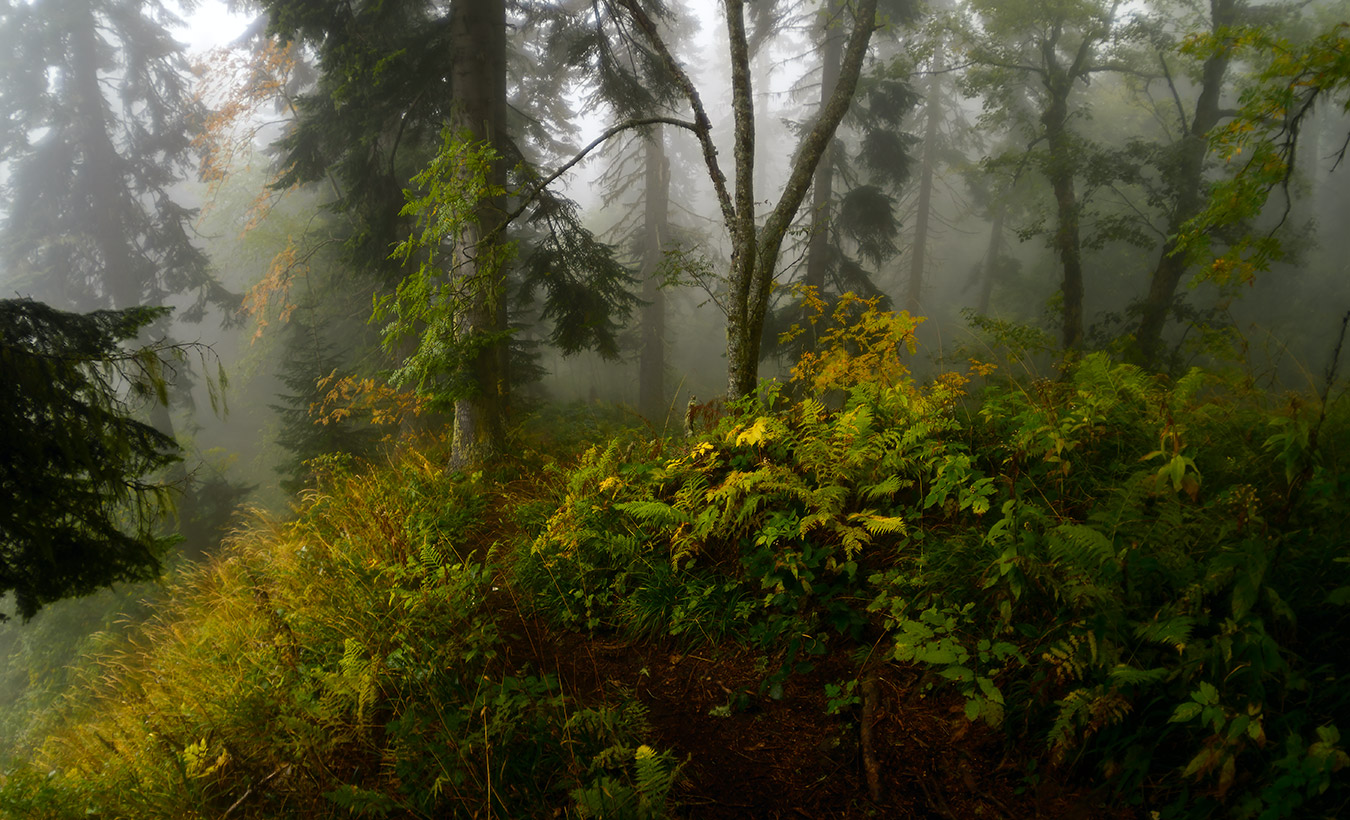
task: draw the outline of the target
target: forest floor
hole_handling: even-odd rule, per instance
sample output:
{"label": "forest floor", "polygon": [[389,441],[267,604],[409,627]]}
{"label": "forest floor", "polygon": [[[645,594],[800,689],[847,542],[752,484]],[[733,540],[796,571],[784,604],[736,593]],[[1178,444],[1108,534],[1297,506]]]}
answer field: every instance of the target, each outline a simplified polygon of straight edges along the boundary
{"label": "forest floor", "polygon": [[[819,659],[810,673],[790,675],[774,698],[760,691],[767,672],[763,655],[736,643],[684,651],[670,642],[636,642],[553,629],[505,595],[496,603],[508,667],[556,676],[563,693],[580,705],[618,705],[635,696],[647,709],[654,746],[671,750],[683,763],[682,776],[670,795],[678,816],[693,818],[939,818],[943,820],[1047,818],[1122,820],[1139,816],[1130,807],[1110,803],[1109,792],[1066,783],[1052,772],[1030,781],[1021,755],[1011,755],[1004,737],[964,718],[962,697],[953,693],[924,693],[919,673],[891,664],[884,665],[876,679],[874,707],[865,710],[860,704],[830,715],[825,685],[855,678],[857,666],[849,657],[838,654]],[[865,759],[871,758],[876,784],[868,784]],[[870,744],[862,741],[862,723],[870,725]]]}

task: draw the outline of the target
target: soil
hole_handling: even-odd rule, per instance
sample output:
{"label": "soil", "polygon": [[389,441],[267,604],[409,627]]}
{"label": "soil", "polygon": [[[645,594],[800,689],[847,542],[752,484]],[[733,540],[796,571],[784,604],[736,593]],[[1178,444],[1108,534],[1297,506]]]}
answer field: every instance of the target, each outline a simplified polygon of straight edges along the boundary
{"label": "soil", "polygon": [[1107,793],[1061,782],[1052,771],[1032,785],[1025,776],[1023,757],[1009,755],[1005,735],[966,721],[960,695],[924,691],[919,673],[890,663],[877,670],[870,709],[859,702],[830,714],[825,686],[855,680],[858,666],[846,655],[822,658],[810,672],[789,676],[779,690],[762,686],[772,668],[760,652],[733,644],[684,651],[673,644],[636,643],[555,630],[504,601],[499,613],[506,638],[505,657],[510,666],[556,675],[565,694],[585,704],[616,702],[635,694],[649,710],[650,745],[671,750],[683,761],[682,778],[671,793],[680,817],[715,820],[722,818],[1017,818],[1121,820],[1138,816]]}

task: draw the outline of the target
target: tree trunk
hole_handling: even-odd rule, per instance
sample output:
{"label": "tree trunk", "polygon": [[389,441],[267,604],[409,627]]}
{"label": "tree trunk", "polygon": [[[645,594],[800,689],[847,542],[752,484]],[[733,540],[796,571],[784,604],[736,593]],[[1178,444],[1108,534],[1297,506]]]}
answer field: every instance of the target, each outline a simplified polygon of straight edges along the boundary
{"label": "tree trunk", "polygon": [[1072,140],[1067,128],[1068,100],[1074,79],[1052,69],[1046,84],[1050,96],[1049,103],[1042,116],[1049,152],[1046,172],[1055,198],[1058,221],[1054,244],[1062,266],[1062,347],[1067,350],[1079,349],[1083,339],[1083,297],[1084,293],[1079,222],[1079,206],[1076,198],[1075,181],[1076,174]]}
{"label": "tree trunk", "polygon": [[998,270],[1002,250],[1004,226],[1007,209],[1006,203],[1000,202],[996,207],[993,217],[988,248],[984,262],[983,278],[977,312],[982,315],[987,315],[989,311],[994,280]]}
{"label": "tree trunk", "polygon": [[[463,280],[469,303],[456,320],[460,341],[475,347],[470,366],[473,394],[455,401],[451,463],[457,469],[478,466],[503,450],[505,435],[507,346],[503,336],[506,326],[503,279],[492,247],[483,247],[482,240],[503,216],[502,203],[490,198],[479,204],[476,222],[467,226],[455,254],[457,276]],[[457,0],[452,5],[450,34],[452,50],[451,86],[454,99],[453,128],[477,141],[486,142],[505,154],[506,70],[506,17],[504,0]],[[496,161],[488,184],[499,186],[505,183],[504,163]]]}
{"label": "tree trunk", "polygon": [[729,193],[711,136],[711,126],[700,96],[680,63],[670,54],[655,25],[636,0],[619,0],[674,78],[695,113],[691,127],[702,145],[704,159],[731,239],[732,249],[724,307],[727,320],[728,399],[734,400],[753,393],[757,386],[761,336],[782,241],[810,189],[817,168],[853,98],[871,36],[876,27],[877,0],[859,0],[840,67],[839,82],[794,155],[787,183],[762,228],[757,228],[753,185],[755,127],[748,45],[744,21],[745,0],[724,0],[730,55],[734,131],[735,193]]}
{"label": "tree trunk", "polygon": [[[98,55],[103,50],[98,40],[94,15],[91,9],[81,6],[71,19],[72,85],[74,107],[80,126],[79,151],[83,155],[76,174],[84,194],[78,198],[79,206],[89,208],[91,212],[79,222],[93,226],[93,242],[104,280],[91,289],[102,292],[103,301],[118,310],[159,302],[155,272],[144,258],[135,253],[122,218],[133,205],[128,200],[118,173],[124,164],[108,132],[112,116],[100,85]],[[151,401],[148,413],[150,426],[176,442],[176,432],[169,405]],[[175,460],[167,469],[168,480],[186,494],[189,477],[184,462]],[[169,335],[166,321],[156,321],[149,331],[150,335],[162,337]],[[173,373],[165,371],[169,395],[173,392]],[[191,513],[182,503],[178,512],[180,521]],[[81,309],[93,309],[96,305],[77,305]]]}
{"label": "tree trunk", "polygon": [[[1148,293],[1143,304],[1135,341],[1139,362],[1146,367],[1155,367],[1161,355],[1161,335],[1178,286],[1188,267],[1185,254],[1177,252],[1178,233],[1186,223],[1200,212],[1204,203],[1204,161],[1208,151],[1207,135],[1221,120],[1220,102],[1225,78],[1230,60],[1226,52],[1218,51],[1206,60],[1202,69],[1201,88],[1187,133],[1178,147],[1180,154],[1175,181],[1175,200],[1169,220],[1168,235],[1150,280]],[[1211,0],[1211,30],[1214,34],[1236,22],[1236,0]]]}
{"label": "tree trunk", "polygon": [[669,162],[665,154],[662,128],[657,125],[646,139],[644,206],[644,233],[642,271],[643,288],[642,293],[641,346],[639,368],[639,412],[654,424],[663,419],[668,410],[665,392],[665,312],[664,297],[659,276],[668,233],[669,192],[670,178]]}
{"label": "tree trunk", "polygon": [[926,261],[926,250],[932,206],[932,187],[937,158],[938,125],[941,114],[940,87],[939,75],[945,69],[942,48],[939,43],[933,61],[933,73],[929,78],[925,111],[926,120],[924,142],[921,164],[914,239],[911,251],[911,266],[907,302],[907,308],[911,314],[918,314],[921,305]]}
{"label": "tree trunk", "polygon": [[[101,265],[103,282],[91,283],[91,290],[103,292],[103,303],[119,310],[145,304],[147,272],[138,270],[128,246],[129,241],[119,220],[128,207],[118,176],[123,163],[108,133],[111,115],[100,85],[98,55],[103,51],[98,40],[93,10],[79,7],[71,18],[70,42],[73,76],[67,79],[72,85],[73,107],[80,126],[78,152],[83,156],[77,166],[77,183],[84,193],[78,199],[80,207],[87,207],[91,212],[79,222],[93,226],[93,241],[97,254],[96,265]],[[101,305],[79,304],[76,309],[88,310]]]}
{"label": "tree trunk", "polygon": [[[832,140],[815,171],[812,187],[812,201],[806,269],[803,284],[819,291],[823,290],[831,253],[830,233],[835,163],[834,153],[837,148]],[[831,0],[826,7],[820,47],[822,66],[819,109],[824,110],[837,85],[845,40],[844,32],[836,25],[839,9],[839,0]]]}
{"label": "tree trunk", "polygon": [[744,0],[725,0],[731,52],[735,138],[736,183],[734,217],[729,226],[733,249],[728,285],[727,330],[728,400],[751,395],[757,387],[760,343],[782,242],[810,188],[815,172],[854,96],[866,51],[876,24],[877,0],[860,0],[844,54],[836,88],[798,148],[781,196],[761,228],[756,228],[753,187],[754,127],[748,53],[743,18]]}

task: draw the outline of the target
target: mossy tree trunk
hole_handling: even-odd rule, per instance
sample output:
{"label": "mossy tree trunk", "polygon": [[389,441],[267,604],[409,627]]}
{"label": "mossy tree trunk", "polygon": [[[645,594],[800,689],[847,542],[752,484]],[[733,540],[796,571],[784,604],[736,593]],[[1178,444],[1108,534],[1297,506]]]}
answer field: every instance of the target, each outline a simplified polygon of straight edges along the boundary
{"label": "mossy tree trunk", "polygon": [[[458,336],[472,348],[469,368],[473,393],[455,401],[451,463],[457,468],[469,468],[485,462],[503,450],[508,397],[507,372],[506,315],[502,272],[494,261],[498,255],[483,243],[493,241],[488,234],[503,219],[503,204],[490,196],[479,203],[477,221],[466,226],[455,256],[455,275],[461,279],[468,303],[457,319]],[[487,143],[506,155],[506,14],[504,0],[455,0],[451,16],[451,42],[454,56],[451,73],[451,86],[454,99],[453,128],[478,142]],[[501,159],[496,160],[489,184],[497,188],[505,185],[505,170]]]}

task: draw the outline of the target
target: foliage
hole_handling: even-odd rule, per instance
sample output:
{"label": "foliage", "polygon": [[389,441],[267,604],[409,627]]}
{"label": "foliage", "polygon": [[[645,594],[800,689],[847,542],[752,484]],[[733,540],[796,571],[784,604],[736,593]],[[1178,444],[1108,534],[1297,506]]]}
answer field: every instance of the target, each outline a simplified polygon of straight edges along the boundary
{"label": "foliage", "polygon": [[304,319],[291,320],[286,329],[292,353],[281,366],[280,379],[289,392],[279,396],[280,405],[271,405],[281,424],[276,443],[291,454],[290,462],[278,468],[282,475],[281,488],[292,495],[312,486],[314,475],[307,462],[320,456],[343,452],[359,458],[369,457],[374,451],[379,425],[403,421],[405,408],[410,415],[418,407],[415,397],[398,393],[382,383],[340,375],[338,358],[322,340],[323,329]]}
{"label": "foliage", "polygon": [[[807,668],[819,652],[885,641],[890,661],[932,671],[929,685],[950,685],[967,698],[966,717],[1003,728],[1020,741],[1039,737],[1051,764],[1099,773],[1130,799],[1175,816],[1288,817],[1328,809],[1345,798],[1338,727],[1348,719],[1343,692],[1346,570],[1341,540],[1347,484],[1339,453],[1350,434],[1344,405],[1305,396],[1271,404],[1258,394],[1235,392],[1197,369],[1174,383],[1096,354],[1081,358],[1062,380],[988,385],[977,403],[965,396],[968,377],[950,373],[917,387],[893,358],[913,324],[870,307],[822,335],[832,342],[797,368],[798,401],[768,383],[757,400],[734,404],[715,427],[690,440],[677,458],[634,455],[618,441],[591,450],[570,474],[563,501],[517,566],[540,607],[558,620],[587,628],[702,640],[737,634],[779,659],[778,676]],[[856,696],[839,684],[827,694],[834,710],[846,710]],[[881,381],[851,378],[883,361],[889,369]],[[976,362],[972,372],[988,378],[993,367]]]}
{"label": "foliage", "polygon": [[[408,386],[431,398],[437,406],[452,406],[455,399],[471,395],[476,389],[472,376],[472,363],[482,350],[504,342],[508,333],[476,329],[465,335],[462,317],[468,306],[484,299],[494,305],[504,297],[495,283],[514,250],[510,244],[463,241],[471,226],[486,231],[490,226],[477,226],[479,202],[504,195],[506,190],[489,182],[497,154],[491,147],[454,136],[447,130],[443,135],[443,147],[426,169],[411,180],[421,191],[405,191],[406,203],[401,214],[415,218],[415,232],[396,247],[391,257],[406,263],[415,262],[415,269],[401,280],[395,293],[377,297],[371,322],[384,322],[383,343],[387,352],[403,359],[390,380],[396,386]],[[455,248],[448,265],[440,258],[443,244]],[[467,277],[458,270],[471,259],[473,275]],[[411,355],[401,352],[411,339],[416,343]],[[472,289],[493,288],[493,292],[481,295]]]}
{"label": "foliage", "polygon": [[92,0],[77,4],[6,4],[0,11],[0,45],[6,125],[0,132],[0,160],[5,161],[8,208],[0,233],[0,249],[9,272],[20,277],[25,293],[82,310],[164,304],[171,295],[192,295],[180,318],[198,322],[209,305],[227,308],[238,302],[212,275],[206,255],[191,240],[193,210],[177,202],[171,190],[193,165],[193,139],[205,111],[193,97],[182,48],[168,32],[179,21],[161,1]]}
{"label": "foliage", "polygon": [[[1250,26],[1216,35],[1192,35],[1183,46],[1183,52],[1202,57],[1225,51],[1255,60],[1259,67],[1240,99],[1238,114],[1210,136],[1210,145],[1231,172],[1211,189],[1207,207],[1186,225],[1182,237],[1185,251],[1199,257],[1214,256],[1203,276],[1221,283],[1247,281],[1286,255],[1287,249],[1274,232],[1248,231],[1235,238],[1223,253],[1211,254],[1213,238],[1235,224],[1247,223],[1262,213],[1273,190],[1281,187],[1286,195],[1281,225],[1291,208],[1289,189],[1304,120],[1317,104],[1336,104],[1346,111],[1350,104],[1349,23],[1338,20],[1304,43],[1296,43],[1264,26]],[[1336,156],[1343,160],[1346,151],[1343,145]]]}
{"label": "foliage", "polygon": [[0,302],[0,380],[7,386],[0,404],[0,484],[7,498],[0,519],[0,593],[13,593],[16,611],[27,620],[43,605],[67,596],[87,594],[116,581],[142,580],[156,575],[167,542],[156,530],[168,502],[167,488],[153,479],[154,472],[177,460],[175,442],[135,417],[134,401],[166,401],[165,370],[186,355],[186,349],[158,344],[127,351],[121,343],[136,336],[143,327],[168,313],[167,309],[141,308],[85,314],[66,313],[29,300],[4,300]]}
{"label": "foliage", "polygon": [[[857,638],[864,624],[862,563],[873,549],[886,550],[930,514],[979,516],[988,510],[991,482],[973,475],[970,454],[948,435],[957,429],[952,413],[965,379],[950,373],[924,389],[915,386],[895,356],[912,338],[913,320],[878,311],[874,303],[846,297],[822,338],[823,348],[805,357],[796,375],[808,397],[793,405],[778,385],[766,385],[762,399],[735,403],[717,425],[700,435],[679,458],[636,463],[625,459],[619,443],[591,450],[573,473],[563,502],[535,541],[523,567],[525,583],[538,591],[541,605],[558,619],[592,628],[621,628],[645,634],[716,636],[736,628],[770,649],[784,644],[786,670],[801,656],[825,652],[831,634]],[[821,399],[825,390],[848,389],[843,410],[831,413]],[[865,369],[858,361],[890,375],[889,382],[869,382],[857,377]],[[848,324],[852,305],[859,313],[857,324]]]}
{"label": "foliage", "polygon": [[[824,345],[803,361],[790,385],[767,383],[684,440],[656,440],[573,415],[555,421],[553,438],[518,435],[521,457],[493,474],[444,475],[436,451],[406,454],[388,468],[361,473],[337,458],[319,461],[319,483],[292,524],[258,519],[221,558],[175,582],[172,606],[140,634],[108,646],[83,695],[69,697],[28,758],[0,779],[0,817],[221,814],[236,805],[264,816],[473,815],[661,816],[680,766],[644,742],[645,712],[626,692],[601,707],[564,698],[554,677],[505,662],[505,596],[563,626],[625,638],[748,644],[762,653],[768,693],[827,654],[857,659],[856,677],[826,684],[825,708],[842,716],[861,704],[860,684],[881,663],[914,669],[922,687],[949,687],[965,700],[965,717],[1003,731],[1030,768],[1101,779],[1142,812],[1177,818],[1334,817],[1348,796],[1341,729],[1350,719],[1345,690],[1350,566],[1345,554],[1350,409],[1331,395],[1265,396],[1195,370],[1174,381],[1093,353],[1078,358],[1058,380],[998,381],[990,364],[918,383],[902,361],[915,321],[862,300],[822,322]],[[576,457],[539,455],[581,426],[602,439]]]}
{"label": "foliage", "polygon": [[332,463],[294,522],[281,523],[259,515],[219,559],[181,573],[170,586],[167,604],[149,624],[124,641],[108,640],[98,666],[50,719],[45,736],[0,777],[0,817],[29,818],[87,816],[203,816],[242,811],[248,816],[287,817],[412,816],[547,816],[567,809],[606,816],[659,817],[676,769],[668,755],[641,743],[646,715],[630,697],[591,707],[571,703],[554,678],[505,665],[491,597],[492,571],[481,563],[486,486],[473,479],[447,479],[427,458],[412,456],[381,472],[360,472]]}

